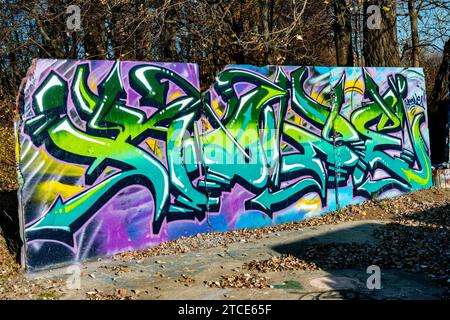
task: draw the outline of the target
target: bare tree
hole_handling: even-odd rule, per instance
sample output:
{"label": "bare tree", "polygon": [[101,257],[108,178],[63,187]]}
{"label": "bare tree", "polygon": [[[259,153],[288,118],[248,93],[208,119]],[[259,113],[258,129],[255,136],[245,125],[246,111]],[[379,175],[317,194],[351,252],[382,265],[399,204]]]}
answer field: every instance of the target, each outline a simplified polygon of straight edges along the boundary
{"label": "bare tree", "polygon": [[441,163],[449,160],[448,147],[448,138],[449,130],[448,123],[450,119],[448,118],[449,108],[449,93],[450,89],[449,84],[450,60],[450,38],[445,45],[443,58],[436,77],[432,93],[430,97],[428,110],[430,134],[430,145],[432,152],[431,154],[433,163]]}
{"label": "bare tree", "polygon": [[450,39],[448,39],[445,45],[444,50],[442,61],[435,79],[433,90],[430,97],[430,101],[433,103],[431,108],[433,111],[439,108],[445,108],[448,102],[449,98],[449,84],[450,62]]}
{"label": "bare tree", "polygon": [[397,15],[401,22],[409,32],[400,32],[399,34],[401,37],[400,42],[403,49],[402,54],[402,61],[407,59],[406,65],[418,66],[421,65],[421,58],[425,51],[432,53],[436,51],[443,51],[444,45],[450,34],[450,1],[446,0],[403,0],[400,5]]}
{"label": "bare tree", "polygon": [[411,27],[411,31],[412,47],[411,45],[412,54],[413,66],[418,68],[420,64],[419,59],[419,41],[418,20],[418,14],[415,7],[415,0],[408,0],[408,9],[410,20]]}
{"label": "bare tree", "polygon": [[352,1],[346,0],[336,0],[333,5],[334,9],[334,35],[336,51],[336,64],[340,66],[349,66],[353,65],[353,54],[352,31]]}
{"label": "bare tree", "polygon": [[373,28],[367,25],[367,15],[365,19],[364,34],[363,54],[365,61],[365,65],[370,66],[400,66],[400,58],[398,49],[397,34],[396,4],[396,0],[366,0],[364,4],[364,13],[367,14],[368,6],[375,5],[381,8],[381,19],[380,28]]}

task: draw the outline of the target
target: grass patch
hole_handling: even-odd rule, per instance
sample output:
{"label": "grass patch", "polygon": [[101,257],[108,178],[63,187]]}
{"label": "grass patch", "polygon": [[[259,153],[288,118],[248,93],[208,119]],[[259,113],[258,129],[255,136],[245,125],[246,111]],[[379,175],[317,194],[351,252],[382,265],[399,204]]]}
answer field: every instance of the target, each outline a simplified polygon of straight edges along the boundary
{"label": "grass patch", "polygon": [[276,284],[272,285],[271,287],[276,289],[295,290],[302,290],[305,288],[297,281],[293,280],[290,280],[286,281],[282,282],[284,283]]}
{"label": "grass patch", "polygon": [[37,300],[52,300],[56,299],[56,293],[53,291],[49,291],[47,292],[43,292],[38,295]]}

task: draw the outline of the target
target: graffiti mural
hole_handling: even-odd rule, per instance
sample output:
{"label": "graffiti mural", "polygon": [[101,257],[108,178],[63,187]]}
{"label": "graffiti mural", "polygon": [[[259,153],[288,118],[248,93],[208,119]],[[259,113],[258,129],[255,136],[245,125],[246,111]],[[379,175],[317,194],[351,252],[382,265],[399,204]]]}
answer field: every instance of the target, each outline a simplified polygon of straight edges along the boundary
{"label": "graffiti mural", "polygon": [[424,76],[421,69],[309,67],[229,65],[219,74],[209,90],[201,94],[197,64],[96,61],[36,60],[21,90],[17,130],[21,212],[24,232],[26,264],[29,269],[39,269],[129,250],[139,250],[168,240],[203,232],[249,228],[300,220],[372,198],[386,197],[431,186],[432,178],[429,150]]}

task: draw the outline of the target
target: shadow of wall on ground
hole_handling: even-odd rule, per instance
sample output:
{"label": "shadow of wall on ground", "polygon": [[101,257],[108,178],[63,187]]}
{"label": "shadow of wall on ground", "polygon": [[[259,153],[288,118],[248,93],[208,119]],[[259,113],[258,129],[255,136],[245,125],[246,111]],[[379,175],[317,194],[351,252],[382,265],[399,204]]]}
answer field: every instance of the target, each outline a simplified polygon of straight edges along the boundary
{"label": "shadow of wall on ground", "polygon": [[[327,283],[334,290],[325,292],[317,292],[315,299],[333,299],[337,297],[344,299],[409,299],[413,298],[422,299],[449,299],[450,295],[450,246],[450,206],[444,206],[425,211],[420,211],[404,215],[386,223],[369,223],[326,233],[322,235],[272,247],[276,252],[286,255],[291,255],[308,263],[313,263],[334,277],[340,278],[355,277],[364,286],[356,290],[343,288],[339,284]],[[381,290],[368,290],[365,282],[369,276],[366,269],[372,265],[379,266],[383,279],[383,274],[390,277],[388,282],[393,286],[387,288],[382,286]],[[396,276],[400,281],[403,277],[406,282],[396,284]],[[404,287],[410,285],[410,293]],[[402,294],[413,295],[402,298]]]}

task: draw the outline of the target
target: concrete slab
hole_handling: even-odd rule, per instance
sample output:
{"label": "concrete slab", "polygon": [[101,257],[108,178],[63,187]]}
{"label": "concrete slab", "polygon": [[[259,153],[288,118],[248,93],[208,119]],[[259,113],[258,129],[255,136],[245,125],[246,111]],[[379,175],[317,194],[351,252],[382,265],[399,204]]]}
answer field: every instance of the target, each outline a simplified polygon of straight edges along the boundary
{"label": "concrete slab", "polygon": [[[308,247],[328,243],[367,243],[376,244],[377,240],[373,236],[374,231],[383,227],[386,221],[368,220],[305,228],[300,231],[287,231],[269,234],[261,239],[254,239],[219,247],[199,250],[181,254],[151,257],[140,260],[120,258],[105,259],[80,265],[80,289],[72,290],[68,287],[62,289],[62,299],[84,299],[93,296],[104,298],[120,289],[124,297],[135,299],[284,299],[438,299],[443,291],[424,275],[396,270],[381,270],[381,290],[369,290],[365,284],[370,275],[364,270],[355,269],[337,270],[320,270],[308,271],[296,270],[277,272],[260,273],[259,275],[268,277],[268,283],[272,285],[290,281],[298,284],[298,288],[255,288],[213,288],[204,286],[206,281],[219,281],[222,275],[235,275],[241,273],[254,273],[244,269],[244,263],[256,260],[268,259],[286,252],[297,252]],[[28,274],[28,279],[73,279],[66,268]]]}

